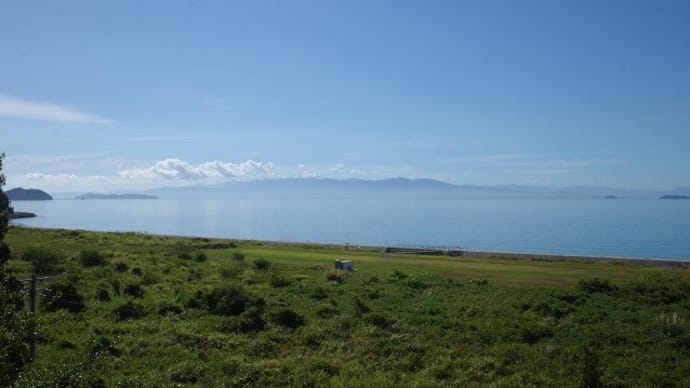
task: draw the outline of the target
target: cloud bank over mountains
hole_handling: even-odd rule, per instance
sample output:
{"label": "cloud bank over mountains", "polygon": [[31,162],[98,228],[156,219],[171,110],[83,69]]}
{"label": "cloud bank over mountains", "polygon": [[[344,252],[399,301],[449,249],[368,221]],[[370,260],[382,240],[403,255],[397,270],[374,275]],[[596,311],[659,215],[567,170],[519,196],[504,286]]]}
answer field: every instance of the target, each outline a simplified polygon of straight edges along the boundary
{"label": "cloud bank over mountains", "polygon": [[166,180],[196,180],[209,178],[214,179],[253,179],[264,178],[272,175],[274,165],[269,162],[260,162],[249,160],[239,163],[226,162],[217,160],[202,163],[194,165],[182,160],[173,158],[157,161],[153,166],[142,168],[132,168],[120,171],[118,175],[123,178],[137,180],[163,179]]}
{"label": "cloud bank over mountains", "polygon": [[162,187],[176,187],[188,185],[224,183],[234,181],[245,181],[276,178],[336,176],[344,172],[344,164],[321,166],[309,166],[302,164],[291,166],[277,166],[270,162],[250,160],[239,162],[233,162],[218,160],[208,161],[196,164],[177,158],[168,158],[149,163],[143,163],[133,166],[113,166],[112,174],[102,174],[92,175],[57,172],[41,172],[37,169],[18,175],[9,175],[8,184],[12,186],[39,187],[43,189],[62,192],[77,191],[138,190]]}

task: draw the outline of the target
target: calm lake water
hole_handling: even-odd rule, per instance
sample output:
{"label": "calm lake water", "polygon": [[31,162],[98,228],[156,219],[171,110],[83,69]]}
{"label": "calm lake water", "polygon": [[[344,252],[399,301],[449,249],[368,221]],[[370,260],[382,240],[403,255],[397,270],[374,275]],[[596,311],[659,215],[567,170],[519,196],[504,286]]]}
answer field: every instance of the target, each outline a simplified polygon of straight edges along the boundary
{"label": "calm lake water", "polygon": [[478,250],[486,250],[690,259],[690,200],[545,200],[403,199],[301,199],[276,200],[57,200],[41,202],[13,202],[15,210],[36,212],[39,217],[12,221],[16,224],[40,227],[81,229],[105,231],[132,231],[162,234],[232,238],[372,245],[403,245],[453,247]]}

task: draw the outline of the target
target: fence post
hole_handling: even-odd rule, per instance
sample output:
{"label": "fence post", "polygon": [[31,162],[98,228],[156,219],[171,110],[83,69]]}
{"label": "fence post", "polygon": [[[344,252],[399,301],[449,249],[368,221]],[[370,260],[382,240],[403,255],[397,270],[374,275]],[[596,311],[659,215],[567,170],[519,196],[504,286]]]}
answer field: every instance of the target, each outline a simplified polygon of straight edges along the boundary
{"label": "fence post", "polygon": [[35,359],[35,353],[36,331],[36,294],[36,276],[34,273],[31,277],[30,298],[31,321],[30,328],[31,330],[29,347],[30,345],[30,357],[33,362]]}

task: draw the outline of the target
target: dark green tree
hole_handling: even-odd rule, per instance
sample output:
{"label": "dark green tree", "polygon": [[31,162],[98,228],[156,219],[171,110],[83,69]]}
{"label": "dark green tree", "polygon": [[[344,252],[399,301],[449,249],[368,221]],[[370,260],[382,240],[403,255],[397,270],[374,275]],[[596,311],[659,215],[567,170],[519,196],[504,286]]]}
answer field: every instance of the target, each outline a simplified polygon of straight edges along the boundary
{"label": "dark green tree", "polygon": [[29,357],[28,346],[25,340],[28,326],[26,314],[22,313],[23,302],[20,292],[20,284],[12,275],[6,266],[11,256],[11,251],[4,238],[8,230],[9,212],[9,199],[1,189],[5,182],[5,177],[2,173],[4,154],[0,154],[0,386],[8,386],[13,381],[22,365],[28,361]]}

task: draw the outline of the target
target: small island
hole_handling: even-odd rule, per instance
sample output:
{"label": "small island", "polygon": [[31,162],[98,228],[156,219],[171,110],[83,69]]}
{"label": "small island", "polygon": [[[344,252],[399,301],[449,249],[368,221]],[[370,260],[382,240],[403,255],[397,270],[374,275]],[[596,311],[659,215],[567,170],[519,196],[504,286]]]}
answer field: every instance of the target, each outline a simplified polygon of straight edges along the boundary
{"label": "small island", "polygon": [[29,218],[36,217],[36,213],[26,212],[17,212],[12,209],[14,208],[9,208],[9,218],[12,219],[16,219]]}
{"label": "small island", "polygon": [[53,197],[49,194],[41,190],[37,189],[25,189],[21,187],[17,187],[9,190],[5,192],[8,197],[10,201],[36,201],[53,200]]}
{"label": "small island", "polygon": [[680,195],[662,195],[664,196],[660,196],[659,199],[690,199],[690,196]]}
{"label": "small island", "polygon": [[614,195],[608,195],[604,198],[607,199],[618,199],[618,197]]}
{"label": "small island", "polygon": [[157,197],[155,196],[140,194],[109,194],[91,193],[87,193],[75,197],[75,199],[87,200],[98,199],[157,199]]}

